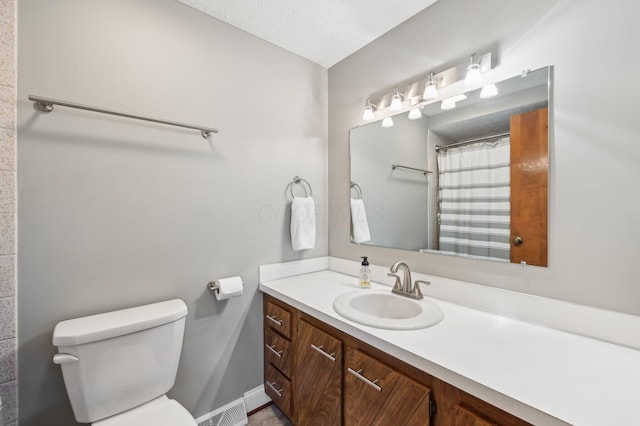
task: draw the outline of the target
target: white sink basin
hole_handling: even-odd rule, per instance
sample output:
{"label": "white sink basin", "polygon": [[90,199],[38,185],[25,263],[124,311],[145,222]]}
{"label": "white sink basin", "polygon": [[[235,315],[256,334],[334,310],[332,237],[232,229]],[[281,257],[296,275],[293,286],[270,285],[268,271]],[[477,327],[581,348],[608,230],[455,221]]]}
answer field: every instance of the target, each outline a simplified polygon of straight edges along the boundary
{"label": "white sink basin", "polygon": [[385,291],[381,290],[361,289],[341,295],[334,300],[333,307],[338,314],[347,319],[365,325],[378,328],[400,330],[414,330],[432,326],[443,320],[443,313],[440,307],[433,302],[425,299],[416,300],[392,294],[391,290]]}

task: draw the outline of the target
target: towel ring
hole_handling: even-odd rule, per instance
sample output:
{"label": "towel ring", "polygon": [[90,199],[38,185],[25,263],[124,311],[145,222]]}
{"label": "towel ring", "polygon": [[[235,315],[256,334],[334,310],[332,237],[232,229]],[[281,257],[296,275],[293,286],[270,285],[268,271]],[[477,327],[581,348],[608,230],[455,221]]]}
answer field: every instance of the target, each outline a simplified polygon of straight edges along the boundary
{"label": "towel ring", "polygon": [[360,186],[356,183],[352,181],[351,180],[350,187],[351,189],[355,189],[357,194],[359,195],[359,199],[362,199],[362,191]]}
{"label": "towel ring", "polygon": [[[305,194],[308,198],[312,196],[312,190],[311,186],[308,181],[298,176],[295,176],[289,186],[291,197],[295,199],[295,195],[293,193],[293,186],[294,184],[298,184],[302,186],[305,190]],[[307,186],[308,188],[308,195],[307,192]],[[306,184],[306,188],[305,186],[304,184]]]}

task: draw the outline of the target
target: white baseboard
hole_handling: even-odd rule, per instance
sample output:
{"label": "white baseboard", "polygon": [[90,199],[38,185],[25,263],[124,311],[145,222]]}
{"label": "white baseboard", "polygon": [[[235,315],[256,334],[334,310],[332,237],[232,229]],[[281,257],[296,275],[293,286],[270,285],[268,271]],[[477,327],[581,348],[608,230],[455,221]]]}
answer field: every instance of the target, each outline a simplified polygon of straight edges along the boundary
{"label": "white baseboard", "polygon": [[244,402],[248,413],[272,401],[270,397],[265,393],[264,385],[260,385],[244,393]]}

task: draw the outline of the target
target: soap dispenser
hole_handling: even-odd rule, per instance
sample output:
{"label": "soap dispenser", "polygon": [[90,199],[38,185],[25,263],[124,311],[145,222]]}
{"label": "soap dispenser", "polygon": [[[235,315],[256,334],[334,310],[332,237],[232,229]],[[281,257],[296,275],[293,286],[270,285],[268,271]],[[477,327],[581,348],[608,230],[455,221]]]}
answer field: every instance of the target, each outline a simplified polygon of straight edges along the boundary
{"label": "soap dispenser", "polygon": [[360,279],[359,284],[360,288],[371,288],[370,278],[371,270],[369,266],[368,257],[363,255],[360,271]]}

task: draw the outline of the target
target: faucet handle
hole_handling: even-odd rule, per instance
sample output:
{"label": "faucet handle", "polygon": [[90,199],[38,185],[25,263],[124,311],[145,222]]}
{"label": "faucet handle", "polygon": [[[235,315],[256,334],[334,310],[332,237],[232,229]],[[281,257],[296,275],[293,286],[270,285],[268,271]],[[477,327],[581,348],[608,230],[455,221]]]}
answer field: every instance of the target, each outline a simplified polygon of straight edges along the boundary
{"label": "faucet handle", "polygon": [[391,277],[395,277],[395,280],[394,289],[402,289],[402,285],[401,281],[400,276],[394,273],[389,272],[387,275]]}
{"label": "faucet handle", "polygon": [[432,284],[428,281],[420,280],[416,280],[414,284],[414,287],[413,292],[418,300],[424,298],[419,285],[420,284],[428,285]]}

